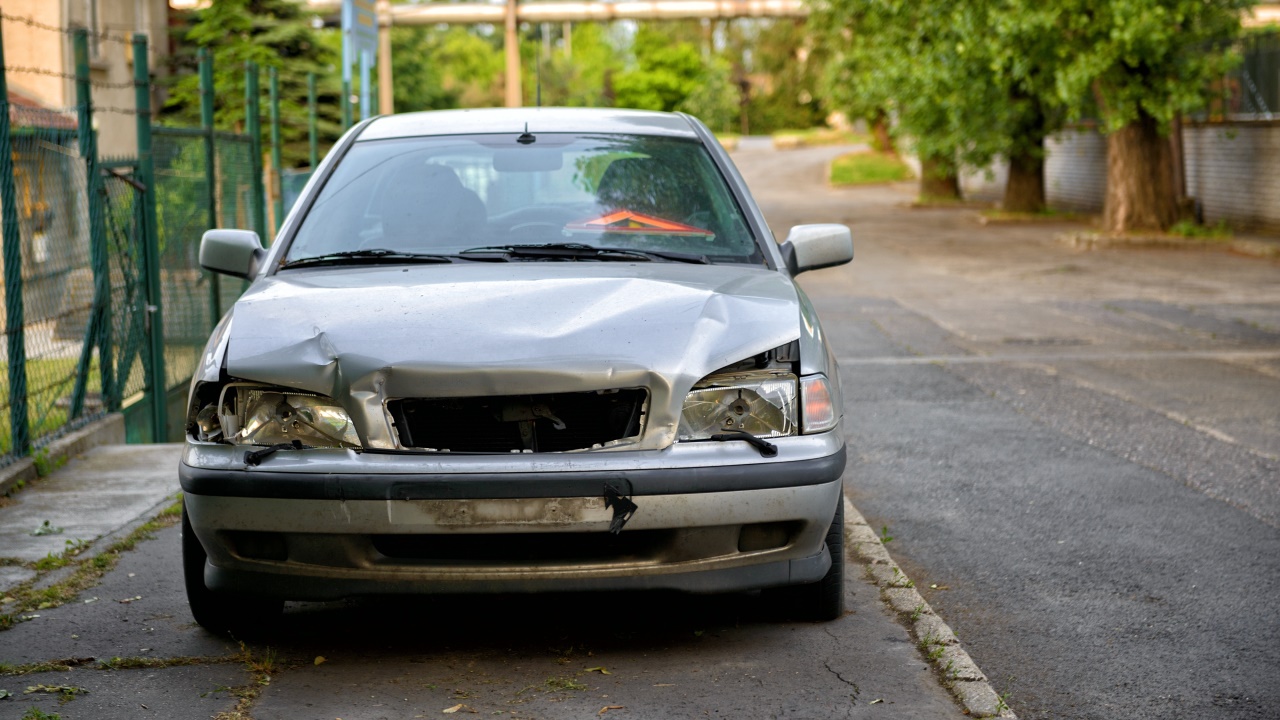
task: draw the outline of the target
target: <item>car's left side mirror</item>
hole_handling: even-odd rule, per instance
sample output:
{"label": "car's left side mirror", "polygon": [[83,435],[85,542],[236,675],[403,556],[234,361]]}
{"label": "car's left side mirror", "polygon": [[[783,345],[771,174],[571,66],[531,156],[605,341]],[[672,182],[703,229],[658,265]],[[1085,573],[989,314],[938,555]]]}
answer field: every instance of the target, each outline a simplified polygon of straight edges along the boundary
{"label": "car's left side mirror", "polygon": [[786,240],[780,247],[784,259],[792,275],[811,270],[835,266],[850,262],[853,257],[853,248],[851,231],[847,226],[838,224],[812,224],[795,226],[791,229]]}
{"label": "car's left side mirror", "polygon": [[257,274],[261,260],[266,255],[256,232],[245,230],[223,229],[213,229],[205,232],[202,238],[199,253],[199,263],[205,269],[234,277],[250,279]]}

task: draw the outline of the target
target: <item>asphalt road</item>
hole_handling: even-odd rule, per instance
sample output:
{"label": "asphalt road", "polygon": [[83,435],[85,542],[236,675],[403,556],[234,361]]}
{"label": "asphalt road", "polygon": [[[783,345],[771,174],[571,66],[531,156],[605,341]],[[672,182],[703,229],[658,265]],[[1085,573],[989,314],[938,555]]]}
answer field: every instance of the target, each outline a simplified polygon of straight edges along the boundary
{"label": "asphalt road", "polygon": [[[1022,718],[1266,718],[1280,715],[1280,625],[1276,596],[1280,565],[1280,265],[1208,252],[1112,250],[1079,254],[1052,239],[1070,226],[980,227],[969,210],[909,210],[909,187],[830,191],[821,182],[823,165],[839,148],[775,153],[746,143],[736,157],[777,231],[797,222],[847,222],[854,230],[858,258],[848,267],[816,272],[804,280],[841,359],[852,458],[845,485],[864,516],[894,537],[888,548]],[[753,597],[690,598],[661,595],[465,598],[292,605],[274,632],[239,645],[193,628],[181,588],[176,527],[126,553],[118,568],[74,602],[0,633],[0,663],[95,658],[67,671],[1,677],[0,720],[19,718],[33,705],[64,718],[199,718],[232,711],[248,692],[252,718],[433,718],[460,704],[457,713],[522,717],[949,718],[961,714],[856,567],[847,590],[852,613],[828,625],[785,622]],[[98,663],[116,656],[163,666],[103,671]],[[57,693],[23,691],[39,684],[87,689],[62,705]]]}
{"label": "asphalt road", "polygon": [[796,222],[846,222],[855,231],[855,263],[803,279],[841,358],[852,463],[848,493],[870,523],[895,537],[888,547],[1021,718],[1280,718],[1280,264],[1207,251],[1125,249],[1080,253],[1053,239],[1082,225],[980,226],[972,209],[909,209],[910,187],[833,191],[811,182],[835,149],[783,153],[742,151],[735,157],[779,236]]}

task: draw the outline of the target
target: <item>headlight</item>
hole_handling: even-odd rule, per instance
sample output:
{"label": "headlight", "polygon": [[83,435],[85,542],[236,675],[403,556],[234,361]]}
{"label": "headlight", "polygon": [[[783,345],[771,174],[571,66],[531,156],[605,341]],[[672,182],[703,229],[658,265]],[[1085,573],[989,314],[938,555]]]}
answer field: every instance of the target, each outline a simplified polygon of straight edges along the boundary
{"label": "headlight", "polygon": [[736,430],[767,438],[797,434],[797,377],[791,373],[769,370],[757,370],[712,375],[701,380],[685,398],[678,437],[682,441],[707,439],[716,434]]}
{"label": "headlight", "polygon": [[349,416],[345,410],[326,397],[278,388],[241,383],[230,383],[223,387],[217,403],[203,407],[196,417],[196,429],[200,440],[224,440],[239,445],[273,445],[297,440],[306,446],[321,448],[360,447],[360,442]]}

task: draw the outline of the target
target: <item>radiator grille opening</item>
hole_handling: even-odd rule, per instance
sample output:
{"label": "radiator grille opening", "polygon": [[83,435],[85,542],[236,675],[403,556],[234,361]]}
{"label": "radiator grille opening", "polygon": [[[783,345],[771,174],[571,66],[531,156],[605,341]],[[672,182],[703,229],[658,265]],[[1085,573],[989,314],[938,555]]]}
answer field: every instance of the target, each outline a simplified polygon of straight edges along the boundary
{"label": "radiator grille opening", "polygon": [[461,398],[408,398],[388,401],[388,405],[402,447],[480,453],[508,453],[514,451],[553,452],[584,449],[641,434],[648,393],[643,389],[620,389],[592,392]]}

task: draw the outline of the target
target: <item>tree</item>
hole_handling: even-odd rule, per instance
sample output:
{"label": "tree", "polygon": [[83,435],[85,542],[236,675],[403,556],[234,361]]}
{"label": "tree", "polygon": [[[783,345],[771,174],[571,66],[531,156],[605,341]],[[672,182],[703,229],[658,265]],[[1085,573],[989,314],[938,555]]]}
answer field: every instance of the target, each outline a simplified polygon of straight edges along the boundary
{"label": "tree", "polygon": [[958,172],[962,162],[977,164],[999,151],[992,132],[975,133],[974,129],[998,126],[1003,102],[998,86],[991,80],[991,60],[981,42],[973,42],[967,31],[985,22],[979,3],[942,0],[830,0],[818,6],[812,24],[827,29],[824,40],[831,53],[825,84],[830,102],[856,116],[871,117],[883,111],[895,119],[895,132],[908,140],[921,159],[921,198],[959,198]]}
{"label": "tree", "polygon": [[615,77],[613,90],[616,106],[663,111],[683,111],[695,115],[712,127],[723,127],[737,110],[737,94],[730,82],[730,69],[727,63],[714,59],[705,62],[697,46],[690,42],[672,41],[670,35],[650,25],[642,25],[635,34],[632,46],[635,62],[634,66],[621,72]]}
{"label": "tree", "polygon": [[1231,42],[1239,35],[1241,13],[1252,4],[1249,0],[1065,0],[1059,3],[1063,24],[1061,52],[1068,57],[1057,77],[1058,96],[1069,102],[1093,93],[1107,134],[1108,152],[1107,194],[1104,206],[1104,227],[1111,232],[1164,230],[1177,220],[1176,194],[1172,182],[1172,149],[1167,135],[1172,121],[1181,114],[1202,107],[1209,97],[1211,81],[1222,76],[1233,61]]}
{"label": "tree", "polygon": [[394,61],[394,103],[397,112],[465,107],[485,107],[500,106],[503,101],[501,79],[503,71],[503,54],[497,38],[483,36],[472,27],[449,26],[442,29],[435,27],[414,27],[392,28],[392,50]]}
{"label": "tree", "polygon": [[[340,112],[341,89],[340,74],[335,71],[339,59],[320,32],[311,26],[310,17],[301,6],[289,0],[220,0],[192,13],[189,26],[180,30],[186,47],[209,47],[213,52],[215,88],[215,127],[224,130],[243,130],[245,118],[245,62],[254,60],[263,70],[261,81],[264,117],[267,86],[265,68],[278,68],[281,103],[282,156],[285,167],[307,166],[309,154],[307,99],[307,74],[314,71],[318,78],[318,131],[322,146],[336,141],[342,130]],[[200,124],[199,81],[193,52],[184,52],[176,58],[175,78],[162,118],[165,122],[189,126]],[[263,122],[263,143],[268,142],[269,129]]]}

